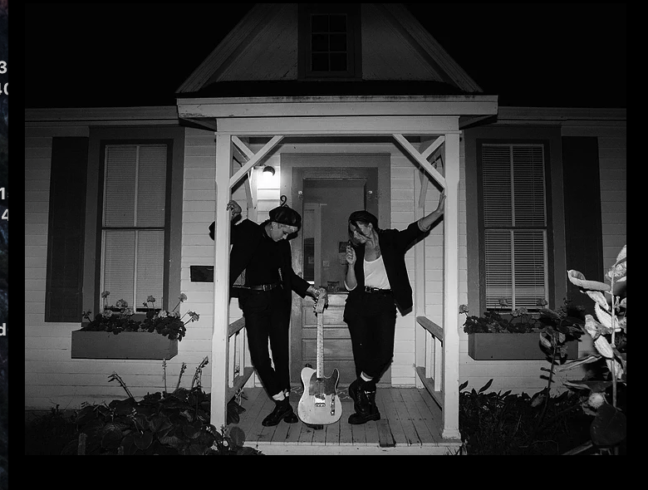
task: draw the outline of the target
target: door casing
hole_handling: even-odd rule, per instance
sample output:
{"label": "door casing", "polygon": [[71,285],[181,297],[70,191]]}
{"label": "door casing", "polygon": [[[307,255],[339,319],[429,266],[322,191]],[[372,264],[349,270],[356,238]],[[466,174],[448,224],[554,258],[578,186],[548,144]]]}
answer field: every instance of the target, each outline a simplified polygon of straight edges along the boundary
{"label": "door casing", "polygon": [[[389,228],[391,223],[390,168],[390,153],[362,154],[337,154],[282,154],[281,159],[281,193],[289,199],[288,204],[303,215],[303,179],[320,179],[324,180],[365,178],[369,174],[374,174],[375,190],[370,184],[365,200],[367,209],[377,215],[381,228]],[[342,318],[347,293],[330,293],[329,307],[324,311],[324,376],[330,376],[333,368],[341,370],[340,386],[346,386],[355,379],[354,366],[348,329]],[[297,386],[300,382],[300,374],[307,361],[316,369],[316,361],[313,357],[313,352],[316,341],[316,317],[313,312],[313,301],[309,296],[304,299],[293,293],[290,336],[291,342],[291,382]],[[291,241],[293,268],[294,272],[303,278],[304,266],[303,237],[301,233]],[[381,384],[389,384],[392,377],[389,369],[381,379]],[[339,225],[346,228],[346,222]],[[348,209],[349,213],[357,209]]]}

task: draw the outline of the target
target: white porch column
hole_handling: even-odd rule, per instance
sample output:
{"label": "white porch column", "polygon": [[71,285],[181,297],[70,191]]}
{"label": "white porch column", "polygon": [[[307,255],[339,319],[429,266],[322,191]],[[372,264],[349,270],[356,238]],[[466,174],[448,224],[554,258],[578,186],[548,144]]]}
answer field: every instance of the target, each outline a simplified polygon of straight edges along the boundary
{"label": "white porch column", "polygon": [[215,186],[216,193],[215,206],[215,240],[213,322],[213,327],[211,353],[211,424],[217,429],[227,424],[227,402],[226,398],[227,384],[228,337],[229,315],[229,259],[230,227],[229,212],[226,208],[231,196],[230,181],[232,154],[232,141],[230,135],[216,133],[216,155]]}
{"label": "white porch column", "polygon": [[459,424],[459,370],[458,297],[459,292],[458,233],[458,187],[460,172],[460,135],[456,133],[448,133],[446,137],[445,145],[446,163],[445,167],[446,195],[444,218],[444,318],[443,326],[444,334],[443,363],[443,425],[442,434],[444,438],[460,439]]}

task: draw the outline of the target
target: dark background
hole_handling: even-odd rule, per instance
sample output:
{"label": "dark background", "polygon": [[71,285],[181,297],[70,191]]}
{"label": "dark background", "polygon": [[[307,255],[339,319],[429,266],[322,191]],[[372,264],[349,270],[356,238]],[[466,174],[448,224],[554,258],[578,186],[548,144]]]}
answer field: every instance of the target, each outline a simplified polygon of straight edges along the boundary
{"label": "dark background", "polygon": [[[25,9],[25,98],[27,107],[70,107],[160,105],[175,105],[175,91],[213,50],[231,27],[239,21],[253,4],[26,4]],[[428,4],[405,4],[448,53],[486,93],[498,95],[500,105],[561,107],[626,107],[626,4]]]}

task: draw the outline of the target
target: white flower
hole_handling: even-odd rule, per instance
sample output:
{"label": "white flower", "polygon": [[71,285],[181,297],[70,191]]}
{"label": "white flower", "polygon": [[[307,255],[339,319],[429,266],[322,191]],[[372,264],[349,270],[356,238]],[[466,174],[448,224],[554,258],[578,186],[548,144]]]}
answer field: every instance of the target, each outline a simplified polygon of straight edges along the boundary
{"label": "white flower", "polygon": [[601,393],[595,392],[590,394],[590,396],[588,400],[588,404],[592,407],[596,409],[597,409],[606,402],[604,395]]}

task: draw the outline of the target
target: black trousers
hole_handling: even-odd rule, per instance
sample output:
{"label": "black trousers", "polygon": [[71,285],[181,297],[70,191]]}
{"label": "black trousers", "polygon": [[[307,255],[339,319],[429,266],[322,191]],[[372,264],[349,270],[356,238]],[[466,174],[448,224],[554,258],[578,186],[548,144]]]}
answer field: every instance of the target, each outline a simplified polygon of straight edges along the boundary
{"label": "black trousers", "polygon": [[396,307],[392,293],[373,293],[359,292],[357,293],[350,293],[345,306],[344,319],[348,326],[351,337],[353,353],[357,377],[362,372],[371,377],[377,382],[391,363],[393,357],[396,314]]}
{"label": "black trousers", "polygon": [[[289,332],[291,305],[281,288],[276,288],[270,291],[256,291],[244,290],[240,293],[239,302],[244,316],[250,354],[252,363],[269,396],[273,396],[284,390],[290,390],[289,341]],[[270,348],[272,352],[272,363],[268,346],[270,340]]]}

